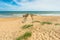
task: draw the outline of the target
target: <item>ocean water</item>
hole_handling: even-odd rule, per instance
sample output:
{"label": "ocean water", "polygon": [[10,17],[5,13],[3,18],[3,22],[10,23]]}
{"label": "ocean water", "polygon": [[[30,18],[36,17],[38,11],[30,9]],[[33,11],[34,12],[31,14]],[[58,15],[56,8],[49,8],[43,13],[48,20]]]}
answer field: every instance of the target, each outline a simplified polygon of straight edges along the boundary
{"label": "ocean water", "polygon": [[20,17],[25,14],[33,14],[45,16],[60,16],[60,11],[0,11],[0,17],[18,17],[19,16]]}

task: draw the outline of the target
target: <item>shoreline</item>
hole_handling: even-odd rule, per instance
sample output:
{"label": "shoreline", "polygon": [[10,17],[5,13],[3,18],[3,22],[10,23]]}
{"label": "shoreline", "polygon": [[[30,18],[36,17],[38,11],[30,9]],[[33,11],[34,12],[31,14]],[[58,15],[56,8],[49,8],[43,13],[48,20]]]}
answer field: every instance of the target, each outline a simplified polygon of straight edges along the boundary
{"label": "shoreline", "polygon": [[[14,14],[12,15],[0,15],[0,18],[10,18],[21,17],[26,14]],[[32,15],[43,16],[60,16],[60,14],[34,14]]]}

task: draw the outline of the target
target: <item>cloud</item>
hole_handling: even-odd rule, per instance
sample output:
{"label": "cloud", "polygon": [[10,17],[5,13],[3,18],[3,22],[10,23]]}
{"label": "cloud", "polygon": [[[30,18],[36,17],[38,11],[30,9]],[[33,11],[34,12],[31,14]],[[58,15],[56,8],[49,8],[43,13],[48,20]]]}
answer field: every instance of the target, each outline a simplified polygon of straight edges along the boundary
{"label": "cloud", "polygon": [[[10,11],[8,10],[13,11],[60,11],[60,0],[12,0],[14,1],[10,0],[12,1],[7,1],[10,3],[4,2],[6,3],[1,2],[0,6],[0,10],[3,10]],[[16,3],[16,4],[15,5],[15,3]],[[3,7],[3,5],[4,5],[4,6]],[[6,8],[7,8],[7,9],[6,10]]]}
{"label": "cloud", "polygon": [[38,11],[36,10],[41,11],[59,11],[60,9],[60,4],[59,6],[60,3],[60,2],[59,2],[55,0],[52,1],[52,0],[47,1],[49,0],[35,0],[34,2],[28,3],[30,2],[26,3],[21,3],[22,7],[22,9],[27,10],[34,10]]}

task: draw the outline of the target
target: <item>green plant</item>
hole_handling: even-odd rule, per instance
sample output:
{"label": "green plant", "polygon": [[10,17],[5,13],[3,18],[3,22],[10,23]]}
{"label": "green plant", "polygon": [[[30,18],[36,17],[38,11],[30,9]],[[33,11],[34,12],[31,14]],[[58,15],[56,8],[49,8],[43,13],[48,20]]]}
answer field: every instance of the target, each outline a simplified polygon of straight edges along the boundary
{"label": "green plant", "polygon": [[29,36],[30,38],[32,34],[30,33],[32,32],[26,32],[25,34],[17,38],[16,40],[23,40],[24,38],[24,40],[28,38]]}
{"label": "green plant", "polygon": [[55,25],[60,25],[60,24],[56,23]]}
{"label": "green plant", "polygon": [[34,21],[31,23],[38,22],[40,23],[40,21]]}
{"label": "green plant", "polygon": [[27,24],[29,25],[24,25],[22,28],[24,29],[34,26],[31,24]]}
{"label": "green plant", "polygon": [[31,32],[26,32],[23,36],[23,38],[27,38],[31,36]]}
{"label": "green plant", "polygon": [[42,25],[47,24],[53,24],[50,22],[41,22]]}
{"label": "green plant", "polygon": [[24,37],[20,36],[15,40],[23,40],[23,38]]}
{"label": "green plant", "polygon": [[43,24],[41,25],[48,24],[53,24],[50,22],[42,22],[38,21],[34,21],[31,23],[37,22]]}

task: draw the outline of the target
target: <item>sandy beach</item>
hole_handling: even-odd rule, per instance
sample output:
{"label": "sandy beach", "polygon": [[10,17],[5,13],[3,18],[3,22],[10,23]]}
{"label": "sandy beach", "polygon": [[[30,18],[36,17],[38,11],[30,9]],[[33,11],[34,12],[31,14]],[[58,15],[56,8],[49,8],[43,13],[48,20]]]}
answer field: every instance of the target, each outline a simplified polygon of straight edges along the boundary
{"label": "sandy beach", "polygon": [[[25,17],[21,17],[9,18],[0,18],[0,40],[17,40],[17,38],[27,32],[31,32],[32,35],[30,35],[32,36],[26,39],[20,39],[23,40],[60,40],[60,16],[37,16],[39,15],[31,16],[34,18],[32,19],[30,15],[26,18],[26,20],[23,24],[24,18]],[[28,28],[28,27],[24,29],[22,27],[25,25],[31,25],[32,23],[33,26]]]}

